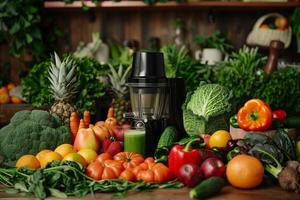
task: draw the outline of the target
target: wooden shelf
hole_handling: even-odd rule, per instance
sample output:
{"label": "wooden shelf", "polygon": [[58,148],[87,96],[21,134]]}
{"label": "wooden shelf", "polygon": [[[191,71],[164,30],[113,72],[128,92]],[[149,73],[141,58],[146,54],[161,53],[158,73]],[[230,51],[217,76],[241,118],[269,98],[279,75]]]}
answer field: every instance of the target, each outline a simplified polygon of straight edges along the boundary
{"label": "wooden shelf", "polygon": [[[239,8],[248,9],[256,9],[260,8],[269,9],[286,9],[295,7],[300,6],[300,1],[294,2],[244,2],[238,1],[234,2],[230,1],[231,2],[217,1],[204,1],[192,3],[183,3],[179,4],[175,2],[157,3],[154,5],[150,6],[146,4],[142,1],[122,1],[118,2],[112,1],[103,1],[95,5],[92,1],[85,1],[86,6],[91,8],[110,9],[116,8],[131,9],[129,8],[136,9],[160,9],[158,8],[165,9],[203,9],[212,8],[235,9],[241,9]],[[61,1],[44,1],[44,7],[48,9],[75,9],[82,8],[82,1],[75,1],[70,4],[66,4]]]}

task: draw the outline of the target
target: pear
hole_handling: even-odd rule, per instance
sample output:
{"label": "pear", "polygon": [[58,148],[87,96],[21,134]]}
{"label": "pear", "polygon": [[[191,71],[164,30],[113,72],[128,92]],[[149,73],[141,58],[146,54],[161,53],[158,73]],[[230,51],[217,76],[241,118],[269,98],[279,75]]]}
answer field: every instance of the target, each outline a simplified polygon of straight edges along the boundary
{"label": "pear", "polygon": [[98,141],[94,132],[92,128],[80,128],[78,132],[75,139],[73,147],[78,151],[82,149],[91,149],[97,152],[98,152],[99,148],[99,141]]}

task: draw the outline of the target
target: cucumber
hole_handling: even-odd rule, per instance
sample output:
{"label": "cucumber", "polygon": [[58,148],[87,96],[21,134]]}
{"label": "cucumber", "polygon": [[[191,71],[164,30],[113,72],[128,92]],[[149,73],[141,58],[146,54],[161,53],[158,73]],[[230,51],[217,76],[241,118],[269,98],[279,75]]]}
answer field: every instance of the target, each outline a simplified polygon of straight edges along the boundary
{"label": "cucumber", "polygon": [[287,117],[284,123],[285,127],[290,128],[300,128],[300,116],[290,116],[292,117]]}
{"label": "cucumber", "polygon": [[189,195],[191,199],[196,199],[207,198],[217,194],[220,192],[224,185],[224,181],[223,178],[217,177],[211,177],[203,181],[195,187],[190,191]]}
{"label": "cucumber", "polygon": [[176,128],[175,128],[171,126],[170,126],[166,128],[165,129],[160,138],[157,146],[157,149],[165,147],[171,147],[177,140],[177,132]]}

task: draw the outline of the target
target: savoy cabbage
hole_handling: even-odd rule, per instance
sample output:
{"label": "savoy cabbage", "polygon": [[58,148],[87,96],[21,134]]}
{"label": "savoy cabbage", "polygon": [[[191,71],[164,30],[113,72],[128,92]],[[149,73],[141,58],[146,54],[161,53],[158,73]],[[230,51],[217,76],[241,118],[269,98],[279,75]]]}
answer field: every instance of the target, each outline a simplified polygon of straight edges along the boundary
{"label": "savoy cabbage", "polygon": [[185,102],[183,106],[183,115],[184,127],[186,131],[189,135],[193,135],[201,133],[212,133],[217,130],[224,129],[228,129],[227,120],[227,116],[231,109],[230,98],[231,100],[231,92],[225,87],[218,84],[202,84],[192,93],[188,94]]}

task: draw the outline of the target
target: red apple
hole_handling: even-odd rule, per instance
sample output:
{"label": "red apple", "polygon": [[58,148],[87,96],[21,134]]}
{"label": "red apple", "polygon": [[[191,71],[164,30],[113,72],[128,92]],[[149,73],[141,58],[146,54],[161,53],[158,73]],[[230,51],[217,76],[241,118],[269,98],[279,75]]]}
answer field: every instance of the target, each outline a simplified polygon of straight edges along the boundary
{"label": "red apple", "polygon": [[288,19],[284,17],[277,17],[275,20],[275,25],[278,29],[283,30],[287,29],[289,25]]}
{"label": "red apple", "polygon": [[202,178],[202,175],[201,170],[199,166],[195,164],[185,164],[180,168],[179,175],[178,179],[185,185],[189,187],[192,187],[196,185],[201,182]]}
{"label": "red apple", "polygon": [[224,177],[226,170],[226,168],[224,164],[220,159],[216,158],[208,158],[202,163],[201,167],[201,171],[203,175],[205,178],[206,179],[210,177],[215,176]]}
{"label": "red apple", "polygon": [[112,130],[113,135],[116,139],[118,141],[124,141],[124,128],[123,130],[122,126],[115,126]]}

